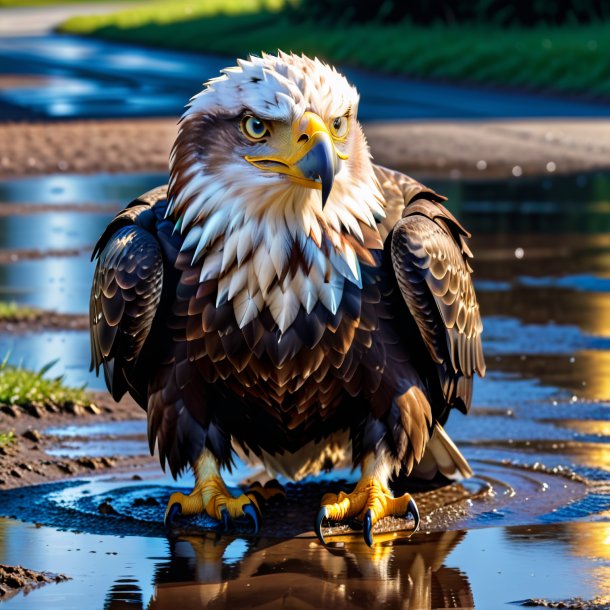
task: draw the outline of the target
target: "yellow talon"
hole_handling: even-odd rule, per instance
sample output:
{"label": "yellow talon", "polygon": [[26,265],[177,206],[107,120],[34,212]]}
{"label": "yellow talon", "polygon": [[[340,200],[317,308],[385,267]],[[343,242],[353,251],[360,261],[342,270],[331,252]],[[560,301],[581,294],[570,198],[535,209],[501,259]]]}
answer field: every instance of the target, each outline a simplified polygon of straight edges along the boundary
{"label": "yellow talon", "polygon": [[394,498],[389,488],[374,477],[368,476],[361,479],[352,493],[326,494],[322,500],[322,506],[316,521],[316,532],[323,543],[324,541],[321,531],[322,521],[341,522],[355,518],[363,523],[365,540],[370,547],[373,543],[372,529],[379,520],[387,516],[406,516],[408,512],[411,512],[415,521],[415,530],[419,524],[419,516],[416,505],[411,495],[407,493],[398,498]]}
{"label": "yellow talon", "polygon": [[223,524],[226,530],[231,520],[242,517],[247,517],[253,521],[255,532],[258,532],[259,522],[258,523],[259,506],[256,497],[250,494],[242,494],[237,497],[232,496],[218,472],[218,466],[214,457],[209,452],[204,451],[195,468],[195,486],[192,492],[188,495],[178,492],[172,493],[167,506],[164,520],[166,525],[170,525],[174,517],[179,514],[186,515],[195,515],[204,513]]}

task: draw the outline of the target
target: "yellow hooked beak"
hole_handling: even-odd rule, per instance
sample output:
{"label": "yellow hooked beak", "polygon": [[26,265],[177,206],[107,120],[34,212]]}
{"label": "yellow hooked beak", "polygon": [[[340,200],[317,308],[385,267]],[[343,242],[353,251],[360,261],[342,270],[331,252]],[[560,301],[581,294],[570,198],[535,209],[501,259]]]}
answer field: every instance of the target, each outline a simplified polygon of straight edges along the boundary
{"label": "yellow hooked beak", "polygon": [[245,156],[246,160],[261,170],[270,171],[286,175],[294,182],[310,188],[322,189],[322,205],[324,206],[331,190],[340,159],[347,160],[347,155],[341,153],[336,149],[329,131],[323,120],[313,112],[305,112],[299,121],[295,121],[287,134],[278,133],[276,144],[278,155]]}

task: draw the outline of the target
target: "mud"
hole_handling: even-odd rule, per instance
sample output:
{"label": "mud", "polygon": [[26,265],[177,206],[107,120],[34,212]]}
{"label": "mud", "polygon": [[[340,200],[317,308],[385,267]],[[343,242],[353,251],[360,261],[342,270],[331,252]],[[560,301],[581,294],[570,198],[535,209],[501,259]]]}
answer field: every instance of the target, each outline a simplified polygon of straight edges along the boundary
{"label": "mud", "polygon": [[69,314],[61,314],[53,311],[37,310],[33,310],[31,315],[26,319],[22,319],[18,316],[7,316],[0,319],[0,333],[28,333],[37,331],[53,329],[70,330],[77,330],[84,331],[89,329],[89,320],[87,315]]}
{"label": "mud", "polygon": [[[365,132],[375,161],[425,179],[440,178],[483,180],[545,175],[549,176],[609,169],[610,129],[606,120],[550,120],[535,122],[492,120],[449,122],[393,122],[365,125]],[[42,123],[0,124],[0,140],[6,144],[0,157],[0,177],[7,178],[63,173],[68,174],[146,172],[167,173],[169,153],[177,132],[176,119],[136,119]]]}
{"label": "mud", "polygon": [[19,566],[8,566],[0,564],[0,601],[5,601],[20,592],[27,593],[36,588],[48,583],[59,583],[68,580],[68,577],[62,574],[55,574],[48,572],[38,572]]}
{"label": "mud", "polygon": [[610,601],[602,599],[590,600],[584,600],[580,598],[566,600],[554,601],[539,599],[532,599],[523,601],[521,605],[528,607],[553,608],[580,610],[608,610],[610,607]]}
{"label": "mud", "polygon": [[[145,432],[144,412],[132,401],[126,398],[117,404],[105,393],[93,394],[94,404],[82,407],[78,405],[68,404],[46,408],[36,405],[0,405],[0,431],[14,433],[14,440],[0,446],[0,489],[9,489],[113,469],[119,472],[153,464],[145,442],[138,444],[138,451],[125,451],[124,446],[112,445],[116,437],[111,428],[105,433],[90,436],[87,432],[88,427],[102,424],[106,426],[117,425],[124,421],[139,422],[140,437],[143,441]],[[61,432],[75,425],[85,430],[81,437],[75,437],[82,448],[79,452],[71,452],[62,445],[66,438]],[[94,444],[105,440],[110,443],[104,451],[95,451],[95,446],[88,445],[86,440],[91,438]],[[134,441],[131,435],[126,443]]]}

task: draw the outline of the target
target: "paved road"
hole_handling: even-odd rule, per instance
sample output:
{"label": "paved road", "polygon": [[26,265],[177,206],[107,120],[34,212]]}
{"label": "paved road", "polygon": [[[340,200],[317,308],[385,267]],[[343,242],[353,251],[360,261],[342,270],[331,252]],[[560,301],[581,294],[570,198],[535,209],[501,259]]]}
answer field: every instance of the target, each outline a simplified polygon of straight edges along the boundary
{"label": "paved road", "polygon": [[[161,116],[178,116],[190,96],[199,90],[201,82],[218,73],[221,68],[234,63],[230,58],[146,48],[91,39],[47,33],[33,36],[0,36],[0,119],[97,118]],[[361,92],[360,119],[365,120],[479,119],[500,118],[583,117],[610,117],[610,105],[489,89],[432,83],[375,74],[350,68],[344,70]]]}
{"label": "paved road", "polygon": [[76,14],[83,15],[91,15],[107,13],[134,5],[137,2],[118,2],[97,2],[61,5],[44,7],[26,7],[4,8],[0,9],[0,36],[7,37],[48,34],[57,26]]}

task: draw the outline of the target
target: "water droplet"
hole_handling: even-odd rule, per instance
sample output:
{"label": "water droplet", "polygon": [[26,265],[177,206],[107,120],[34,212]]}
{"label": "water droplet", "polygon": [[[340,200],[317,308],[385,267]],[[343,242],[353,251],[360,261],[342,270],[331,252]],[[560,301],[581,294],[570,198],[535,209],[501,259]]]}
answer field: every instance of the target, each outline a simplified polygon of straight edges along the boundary
{"label": "water droplet", "polygon": [[519,247],[515,249],[514,254],[517,259],[521,259],[523,258],[525,253],[523,248]]}
{"label": "water droplet", "polygon": [[481,171],[485,170],[487,167],[487,162],[484,160],[478,160],[476,164],[476,168]]}
{"label": "water droplet", "polygon": [[546,170],[550,173],[554,172],[555,171],[557,167],[555,162],[551,161],[549,161],[546,165]]}
{"label": "water droplet", "polygon": [[523,171],[521,167],[517,165],[512,168],[512,175],[516,177],[520,177],[522,175]]}

